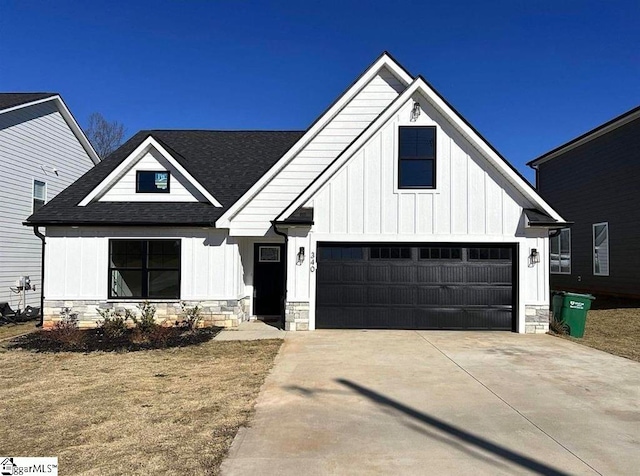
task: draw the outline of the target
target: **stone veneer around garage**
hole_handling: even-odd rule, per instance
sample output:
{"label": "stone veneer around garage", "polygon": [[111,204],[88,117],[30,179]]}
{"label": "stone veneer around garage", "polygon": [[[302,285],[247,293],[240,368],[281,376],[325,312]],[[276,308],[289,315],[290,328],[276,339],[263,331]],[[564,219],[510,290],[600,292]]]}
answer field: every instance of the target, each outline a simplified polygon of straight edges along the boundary
{"label": "stone veneer around garage", "polygon": [[[96,327],[101,318],[97,309],[129,309],[139,315],[138,305],[141,301],[132,302],[128,301],[71,300],[45,300],[44,307],[44,328],[50,328],[57,322],[61,320],[61,313],[64,308],[70,308],[73,313],[78,313],[79,328],[91,328]],[[200,305],[203,309],[201,314],[202,318],[201,327],[215,326],[229,328],[237,327],[240,322],[248,320],[249,310],[249,297],[240,299],[226,300],[184,301],[190,306]],[[160,324],[171,324],[180,318],[181,308],[180,301],[151,301],[152,305],[156,307],[156,321]]]}
{"label": "stone veneer around garage", "polygon": [[285,331],[305,331],[309,330],[309,302],[286,302],[285,311]]}
{"label": "stone veneer around garage", "polygon": [[525,333],[545,333],[549,331],[549,323],[550,313],[548,305],[525,305]]}

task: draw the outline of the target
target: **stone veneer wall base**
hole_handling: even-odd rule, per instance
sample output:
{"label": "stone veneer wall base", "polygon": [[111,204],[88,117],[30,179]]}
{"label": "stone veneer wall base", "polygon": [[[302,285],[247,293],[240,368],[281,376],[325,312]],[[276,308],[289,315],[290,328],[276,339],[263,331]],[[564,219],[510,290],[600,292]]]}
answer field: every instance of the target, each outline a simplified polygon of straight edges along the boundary
{"label": "stone veneer wall base", "polygon": [[309,330],[309,302],[286,302],[285,309],[285,331],[305,331]]}
{"label": "stone veneer wall base", "polygon": [[525,305],[525,333],[534,333],[538,334],[543,333],[547,333],[549,329],[550,310],[548,305]]}
{"label": "stone veneer wall base", "polygon": [[[64,308],[70,308],[72,312],[78,314],[78,324],[80,328],[93,328],[97,327],[101,318],[97,310],[115,309],[120,310],[128,309],[139,315],[139,311],[137,307],[142,301],[112,301],[90,300],[45,300],[44,307],[44,328],[50,328],[62,319],[60,314]],[[182,301],[191,306],[198,305],[202,307],[200,327],[213,327],[236,328],[240,322],[249,319],[249,296],[241,299],[223,300]],[[149,301],[156,309],[156,323],[163,325],[174,325],[176,321],[182,320],[180,301]]]}

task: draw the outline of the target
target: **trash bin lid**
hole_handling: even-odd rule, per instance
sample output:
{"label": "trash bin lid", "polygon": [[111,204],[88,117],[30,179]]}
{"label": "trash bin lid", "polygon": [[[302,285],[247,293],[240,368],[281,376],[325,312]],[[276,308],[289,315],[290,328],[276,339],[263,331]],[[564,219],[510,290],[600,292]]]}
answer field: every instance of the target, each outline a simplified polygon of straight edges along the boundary
{"label": "trash bin lid", "polygon": [[566,292],[565,295],[571,297],[576,297],[586,299],[594,300],[596,299],[595,296],[594,296],[590,294],[585,294],[569,292]]}

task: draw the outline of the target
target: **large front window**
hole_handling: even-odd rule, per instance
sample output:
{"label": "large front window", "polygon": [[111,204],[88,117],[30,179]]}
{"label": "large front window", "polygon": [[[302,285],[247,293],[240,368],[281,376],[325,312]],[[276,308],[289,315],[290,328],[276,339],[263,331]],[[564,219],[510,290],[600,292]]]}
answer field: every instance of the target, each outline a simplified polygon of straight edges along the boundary
{"label": "large front window", "polygon": [[436,128],[432,126],[416,127],[399,127],[398,175],[398,187],[401,189],[424,188],[435,188],[436,154]]}
{"label": "large front window", "polygon": [[124,298],[178,299],[180,295],[180,240],[123,240],[115,239],[109,241],[109,299]]}

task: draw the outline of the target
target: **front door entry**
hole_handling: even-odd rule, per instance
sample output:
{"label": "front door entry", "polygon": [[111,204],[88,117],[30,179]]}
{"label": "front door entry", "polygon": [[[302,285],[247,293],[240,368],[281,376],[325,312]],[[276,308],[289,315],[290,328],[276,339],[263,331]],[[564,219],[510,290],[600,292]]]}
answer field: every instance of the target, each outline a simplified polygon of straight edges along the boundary
{"label": "front door entry", "polygon": [[257,316],[280,316],[282,312],[284,293],[284,245],[280,244],[271,244],[259,243],[254,245],[254,314]]}

